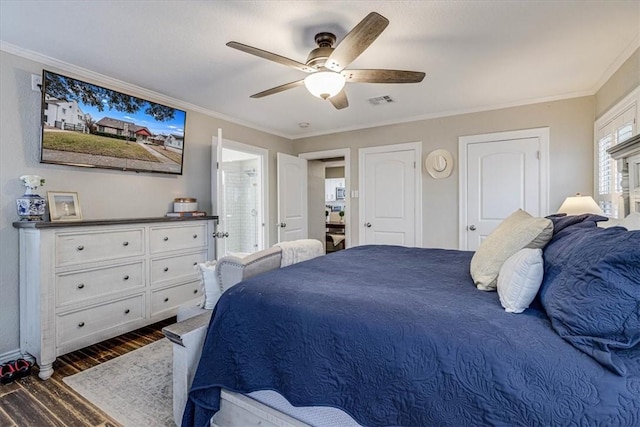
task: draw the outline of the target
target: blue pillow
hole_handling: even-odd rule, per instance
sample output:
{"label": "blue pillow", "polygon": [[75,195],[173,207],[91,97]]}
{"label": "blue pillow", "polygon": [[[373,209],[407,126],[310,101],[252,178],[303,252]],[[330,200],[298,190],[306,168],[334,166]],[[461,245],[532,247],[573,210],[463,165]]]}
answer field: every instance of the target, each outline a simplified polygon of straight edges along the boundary
{"label": "blue pillow", "polygon": [[566,228],[577,224],[586,223],[586,226],[596,226],[596,222],[607,221],[608,218],[600,215],[594,214],[568,215],[563,213],[546,216],[546,218],[551,220],[553,224],[554,228],[554,235],[559,232]]}
{"label": "blue pillow", "polygon": [[545,248],[543,253],[545,272],[539,295],[542,304],[556,332],[575,347],[592,357],[601,364],[619,375],[627,375],[631,370],[638,374],[640,355],[640,231],[627,231],[619,226],[605,229],[595,227],[595,222],[587,221],[571,225],[558,232]]}

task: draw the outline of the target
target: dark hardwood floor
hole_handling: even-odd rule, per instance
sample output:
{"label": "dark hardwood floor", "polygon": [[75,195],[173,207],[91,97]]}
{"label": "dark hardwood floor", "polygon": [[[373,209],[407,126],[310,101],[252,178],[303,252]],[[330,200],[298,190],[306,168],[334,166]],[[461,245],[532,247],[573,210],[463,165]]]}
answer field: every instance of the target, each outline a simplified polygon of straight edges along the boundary
{"label": "dark hardwood floor", "polygon": [[91,426],[114,427],[119,425],[106,414],[81,397],[63,382],[63,378],[87,369],[163,338],[161,328],[175,322],[175,317],[166,320],[59,357],[54,364],[54,375],[44,382],[38,378],[35,365],[30,376],[6,385],[0,385],[0,427],[37,427],[60,426],[78,427]]}

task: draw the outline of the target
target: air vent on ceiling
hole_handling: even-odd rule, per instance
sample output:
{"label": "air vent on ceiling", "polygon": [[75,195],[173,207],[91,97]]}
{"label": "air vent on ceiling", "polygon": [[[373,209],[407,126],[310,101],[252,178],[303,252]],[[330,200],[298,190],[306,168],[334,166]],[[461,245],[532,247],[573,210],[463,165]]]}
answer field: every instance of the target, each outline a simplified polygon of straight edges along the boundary
{"label": "air vent on ceiling", "polygon": [[385,96],[376,97],[368,99],[368,102],[372,105],[376,106],[381,105],[388,104],[396,102],[394,99],[387,95]]}

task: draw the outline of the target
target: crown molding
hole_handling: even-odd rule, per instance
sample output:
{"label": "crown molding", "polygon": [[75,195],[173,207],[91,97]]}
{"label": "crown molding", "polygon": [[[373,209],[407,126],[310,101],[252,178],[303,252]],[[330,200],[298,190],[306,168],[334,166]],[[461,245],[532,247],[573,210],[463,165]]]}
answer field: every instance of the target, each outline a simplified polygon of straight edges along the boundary
{"label": "crown molding", "polygon": [[618,56],[610,65],[601,77],[596,83],[592,89],[594,94],[598,92],[604,85],[613,75],[631,56],[640,46],[640,35],[638,35]]}
{"label": "crown molding", "polygon": [[640,36],[638,36],[615,60],[592,89],[588,90],[547,97],[535,98],[509,103],[488,105],[465,109],[451,110],[379,122],[375,126],[367,125],[355,125],[324,131],[295,134],[284,133],[270,128],[266,128],[232,117],[138,86],[44,55],[11,44],[0,40],[0,50],[18,56],[88,78],[131,92],[136,93],[143,97],[152,99],[158,102],[201,113],[207,116],[223,120],[255,130],[277,136],[294,141],[307,138],[380,127],[406,123],[489,111],[563,100],[585,96],[593,96],[619,68],[640,46]]}
{"label": "crown molding", "polygon": [[191,103],[120,80],[47,56],[0,40],[0,50],[38,63],[77,75],[79,77],[90,79],[95,81],[144,98],[175,107],[200,113],[207,116],[223,120],[255,130],[288,139],[293,140],[292,136],[273,129],[260,127],[248,122],[243,121]]}
{"label": "crown molding", "polygon": [[519,107],[541,103],[558,101],[586,96],[592,96],[596,93],[592,90],[586,91],[574,92],[561,95],[547,97],[526,99],[526,100],[510,103],[488,105],[473,108],[452,110],[410,117],[402,119],[391,120],[384,122],[380,122],[373,126],[364,125],[360,126],[345,127],[325,132],[310,133],[302,135],[297,135],[294,142],[301,139],[359,130],[376,128],[380,127],[432,119],[451,117],[460,115],[492,111],[501,109]]}

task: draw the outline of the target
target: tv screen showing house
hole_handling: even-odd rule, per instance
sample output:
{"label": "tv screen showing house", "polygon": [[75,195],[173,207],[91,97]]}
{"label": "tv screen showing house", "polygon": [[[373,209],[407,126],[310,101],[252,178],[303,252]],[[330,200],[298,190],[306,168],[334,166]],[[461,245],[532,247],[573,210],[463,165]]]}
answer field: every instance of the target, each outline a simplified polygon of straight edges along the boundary
{"label": "tv screen showing house", "polygon": [[87,167],[114,169],[141,172],[153,172],[173,174],[182,174],[186,112],[45,70],[42,81],[42,129],[41,162]]}

